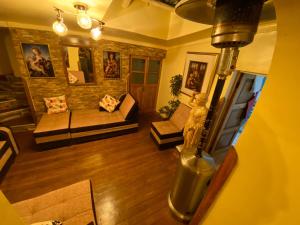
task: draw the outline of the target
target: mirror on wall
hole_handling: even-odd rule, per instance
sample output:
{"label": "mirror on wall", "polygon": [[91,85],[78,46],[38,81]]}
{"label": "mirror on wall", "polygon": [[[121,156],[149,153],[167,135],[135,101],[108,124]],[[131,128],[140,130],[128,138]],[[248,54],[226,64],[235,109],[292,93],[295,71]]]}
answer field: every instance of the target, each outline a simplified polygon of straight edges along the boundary
{"label": "mirror on wall", "polygon": [[92,48],[88,47],[74,46],[63,46],[64,62],[66,70],[67,78],[69,84],[72,85],[80,85],[91,84],[95,83],[95,74],[93,62],[93,52]]}

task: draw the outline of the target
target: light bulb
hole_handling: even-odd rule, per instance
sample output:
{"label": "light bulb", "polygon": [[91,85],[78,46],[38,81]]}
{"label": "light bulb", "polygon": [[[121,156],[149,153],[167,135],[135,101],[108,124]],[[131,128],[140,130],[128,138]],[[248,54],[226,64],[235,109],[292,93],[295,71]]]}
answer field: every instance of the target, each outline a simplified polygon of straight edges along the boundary
{"label": "light bulb", "polygon": [[88,14],[87,15],[85,11],[80,11],[79,13],[78,11],[77,18],[77,22],[80,27],[84,29],[90,29],[92,26],[92,21]]}
{"label": "light bulb", "polygon": [[92,39],[96,40],[97,41],[101,38],[102,32],[101,28],[99,26],[97,27],[96,27],[92,29],[91,30],[91,35]]}
{"label": "light bulb", "polygon": [[60,20],[56,20],[53,24],[52,26],[53,30],[57,35],[61,36],[65,36],[67,33],[68,29],[65,24],[64,24],[62,20],[58,21]]}

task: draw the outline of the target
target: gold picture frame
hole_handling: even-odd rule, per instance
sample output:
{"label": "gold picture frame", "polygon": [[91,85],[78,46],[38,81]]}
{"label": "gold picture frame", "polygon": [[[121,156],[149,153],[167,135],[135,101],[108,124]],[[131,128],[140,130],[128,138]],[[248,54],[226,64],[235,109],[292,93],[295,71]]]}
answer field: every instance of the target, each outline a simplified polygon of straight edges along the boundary
{"label": "gold picture frame", "polygon": [[206,93],[208,94],[212,85],[219,56],[219,53],[196,52],[187,52],[186,60],[185,63],[182,83],[181,92],[191,97],[194,92],[199,93]]}
{"label": "gold picture frame", "polygon": [[23,58],[28,74],[30,78],[49,78],[51,79],[56,78],[54,69],[52,61],[52,57],[50,52],[50,48],[48,44],[39,43],[35,43],[21,42],[20,45],[21,50]]}
{"label": "gold picture frame", "polygon": [[122,69],[121,64],[121,52],[110,50],[104,50],[103,53],[103,69],[104,79],[107,80],[120,80],[121,78]]}
{"label": "gold picture frame", "polygon": [[[67,44],[65,44],[65,43],[61,45],[62,55],[63,60],[64,68],[65,73],[68,84],[68,85],[75,86],[95,86],[97,85],[96,68],[94,58],[95,60],[95,48],[92,46],[85,45]],[[92,64],[90,69],[92,70],[91,74],[91,80],[88,82],[85,81],[83,82],[74,83],[70,82],[70,79],[68,69],[70,66],[69,58],[67,50],[67,48],[81,48],[88,49],[90,52],[90,63],[87,64]]]}

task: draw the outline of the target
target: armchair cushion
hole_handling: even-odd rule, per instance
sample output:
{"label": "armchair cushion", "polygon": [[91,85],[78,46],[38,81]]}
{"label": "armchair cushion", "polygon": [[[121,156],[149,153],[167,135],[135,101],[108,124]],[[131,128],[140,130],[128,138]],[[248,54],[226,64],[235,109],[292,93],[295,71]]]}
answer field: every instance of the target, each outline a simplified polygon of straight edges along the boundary
{"label": "armchair cushion", "polygon": [[151,127],[157,134],[160,138],[167,138],[177,136],[182,136],[182,130],[180,129],[176,126],[170,121],[162,121],[158,122],[153,122]]}
{"label": "armchair cushion", "polygon": [[170,119],[171,122],[175,125],[181,130],[183,130],[186,122],[189,116],[189,114],[191,109],[190,107],[186,105],[181,103],[173,114]]}

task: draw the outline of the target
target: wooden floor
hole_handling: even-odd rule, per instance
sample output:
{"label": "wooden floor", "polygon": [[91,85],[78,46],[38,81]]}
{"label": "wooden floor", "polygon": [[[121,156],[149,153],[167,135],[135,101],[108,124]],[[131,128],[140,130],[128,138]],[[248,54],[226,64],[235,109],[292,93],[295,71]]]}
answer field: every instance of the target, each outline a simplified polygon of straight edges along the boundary
{"label": "wooden floor", "polygon": [[149,125],[151,120],[149,116],[141,119],[142,123],[139,132],[112,138],[39,152],[34,145],[31,133],[19,133],[16,137],[21,151],[1,184],[0,188],[10,201],[14,202],[30,198],[85,179],[91,179],[93,186],[97,217],[99,225],[174,225],[181,224],[172,217],[167,204],[167,195],[171,187],[178,156],[175,149],[159,151],[149,135]]}

